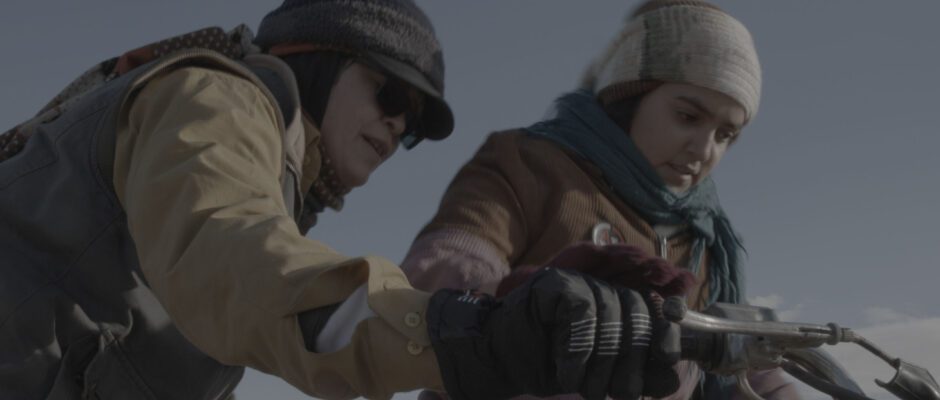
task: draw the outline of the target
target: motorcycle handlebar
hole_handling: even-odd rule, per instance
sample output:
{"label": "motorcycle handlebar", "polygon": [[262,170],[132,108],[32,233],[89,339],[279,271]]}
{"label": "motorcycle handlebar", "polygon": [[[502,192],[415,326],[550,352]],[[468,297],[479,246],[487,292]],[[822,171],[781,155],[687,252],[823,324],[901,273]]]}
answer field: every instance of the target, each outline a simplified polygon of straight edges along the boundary
{"label": "motorcycle handlebar", "polygon": [[[752,390],[746,378],[746,370],[783,367],[795,377],[824,392],[839,398],[868,399],[861,390],[833,360],[809,355],[805,352],[823,344],[856,343],[891,365],[897,372],[894,378],[886,383],[876,379],[877,384],[903,400],[940,400],[940,387],[927,370],[889,355],[873,344],[851,330],[832,323],[825,325],[801,323],[779,322],[770,310],[750,306],[724,305],[728,312],[744,315],[742,319],[725,318],[688,310],[684,299],[672,296],[663,303],[663,313],[668,320],[679,323],[683,330],[682,344],[682,358],[699,362],[705,369],[715,372],[739,376],[739,388],[752,399],[761,400]],[[814,377],[813,372],[822,375],[825,379]],[[851,397],[845,393],[856,393]]]}

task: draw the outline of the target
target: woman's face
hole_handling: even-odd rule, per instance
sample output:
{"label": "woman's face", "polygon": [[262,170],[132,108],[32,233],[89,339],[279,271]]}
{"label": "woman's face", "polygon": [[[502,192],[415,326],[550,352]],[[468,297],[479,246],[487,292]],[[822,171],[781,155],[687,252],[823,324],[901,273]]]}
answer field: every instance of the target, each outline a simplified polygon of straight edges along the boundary
{"label": "woman's face", "polygon": [[400,136],[406,128],[406,114],[387,115],[378,103],[377,94],[386,82],[386,76],[355,61],[341,72],[332,88],[321,126],[322,140],[327,153],[331,159],[337,176],[341,183],[351,188],[363,185],[374,170],[397,150]]}
{"label": "woman's face", "polygon": [[708,89],[686,84],[666,83],[644,96],[636,108],[629,132],[635,144],[670,190],[676,193],[683,193],[706,177],[718,163],[728,148],[738,137],[745,122],[746,113],[743,107],[727,95]]}

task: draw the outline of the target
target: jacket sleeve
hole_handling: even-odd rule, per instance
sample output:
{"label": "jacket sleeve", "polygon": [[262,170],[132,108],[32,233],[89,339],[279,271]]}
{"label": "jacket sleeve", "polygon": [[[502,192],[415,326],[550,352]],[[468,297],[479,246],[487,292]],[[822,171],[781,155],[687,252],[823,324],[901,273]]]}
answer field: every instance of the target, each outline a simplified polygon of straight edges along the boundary
{"label": "jacket sleeve", "polygon": [[537,213],[541,203],[531,197],[538,196],[536,178],[515,146],[516,135],[497,133],[490,136],[469,162],[462,167],[447,189],[436,214],[417,237],[402,264],[403,269],[415,287],[425,290],[445,288],[478,288],[493,294],[500,280],[508,274],[527,246],[530,216]]}
{"label": "jacket sleeve", "polygon": [[[136,246],[141,267],[148,283],[180,332],[198,348],[225,364],[247,366],[279,376],[310,395],[327,398],[389,398],[394,392],[443,386],[427,334],[423,317],[430,294],[412,289],[397,266],[379,257],[344,257],[321,243],[303,237],[286,209],[280,183],[283,166],[283,151],[274,104],[252,82],[226,73],[189,66],[152,79],[124,109],[115,150],[114,188],[126,211],[129,230]],[[361,286],[367,287],[369,307],[378,315],[360,322],[347,346],[331,354],[307,352],[296,317],[299,312],[339,303]]]}

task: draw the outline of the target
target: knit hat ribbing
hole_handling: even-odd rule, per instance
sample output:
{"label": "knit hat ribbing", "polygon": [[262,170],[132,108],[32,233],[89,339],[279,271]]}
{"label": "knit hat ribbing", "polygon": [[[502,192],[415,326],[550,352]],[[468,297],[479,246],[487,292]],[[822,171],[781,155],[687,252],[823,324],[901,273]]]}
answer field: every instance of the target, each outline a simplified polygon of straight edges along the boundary
{"label": "knit hat ribbing", "polygon": [[737,101],[744,107],[748,121],[758,112],[761,88],[761,69],[750,33],[741,23],[715,6],[700,0],[654,0],[641,5],[631,16],[626,25],[604,52],[589,68],[585,75],[583,86],[593,91],[603,103],[642,93],[637,90],[651,86],[639,83],[655,81],[691,84],[724,93]]}
{"label": "knit hat ribbing", "polygon": [[429,19],[411,0],[285,0],[282,5],[265,16],[258,29],[255,43],[266,50],[276,45],[299,43],[313,44],[324,49],[348,51],[367,58],[387,72],[410,83],[426,94],[429,101],[422,116],[421,133],[430,139],[441,139],[448,136],[453,129],[453,117],[449,107],[443,99],[444,83],[444,66],[441,48]]}

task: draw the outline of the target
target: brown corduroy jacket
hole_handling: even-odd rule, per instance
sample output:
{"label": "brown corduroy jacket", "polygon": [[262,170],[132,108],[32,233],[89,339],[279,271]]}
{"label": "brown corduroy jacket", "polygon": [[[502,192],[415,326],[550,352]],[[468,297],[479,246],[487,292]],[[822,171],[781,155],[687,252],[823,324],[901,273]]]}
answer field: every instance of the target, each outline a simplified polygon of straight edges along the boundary
{"label": "brown corduroy jacket", "polygon": [[[402,266],[414,286],[425,291],[443,288],[479,288],[492,293],[499,281],[515,267],[526,265],[543,265],[562,249],[578,241],[591,241],[598,224],[610,224],[611,235],[681,266],[688,266],[693,237],[679,226],[675,234],[665,235],[642,219],[630,206],[619,199],[594,165],[564,150],[553,142],[531,136],[521,129],[492,134],[473,157],[457,174],[444,195],[438,212],[417,237]],[[773,398],[797,398],[793,388],[782,380],[779,373],[753,381],[757,391]],[[698,380],[698,368],[684,361],[677,368],[684,385],[671,399],[687,399]],[[697,284],[688,296],[690,308],[702,309],[707,293],[707,253],[699,271]]]}
{"label": "brown corduroy jacket", "polygon": [[[457,174],[444,196],[437,214],[418,236],[418,244],[434,233],[466,234],[483,240],[496,259],[487,276],[476,274],[474,284],[489,287],[508,273],[510,268],[523,265],[542,265],[568,245],[581,241],[591,241],[594,228],[603,223],[610,224],[613,234],[630,244],[682,266],[687,265],[693,237],[683,230],[668,238],[659,234],[632,209],[615,195],[596,167],[571,155],[552,142],[528,136],[524,131],[509,131],[493,134],[470,161]],[[417,288],[429,288],[454,281],[446,277],[457,273],[416,258],[411,254],[402,265]],[[704,261],[698,277],[700,282],[689,296],[694,307],[706,290],[702,284],[707,273]],[[456,269],[467,268],[455,265]]]}

